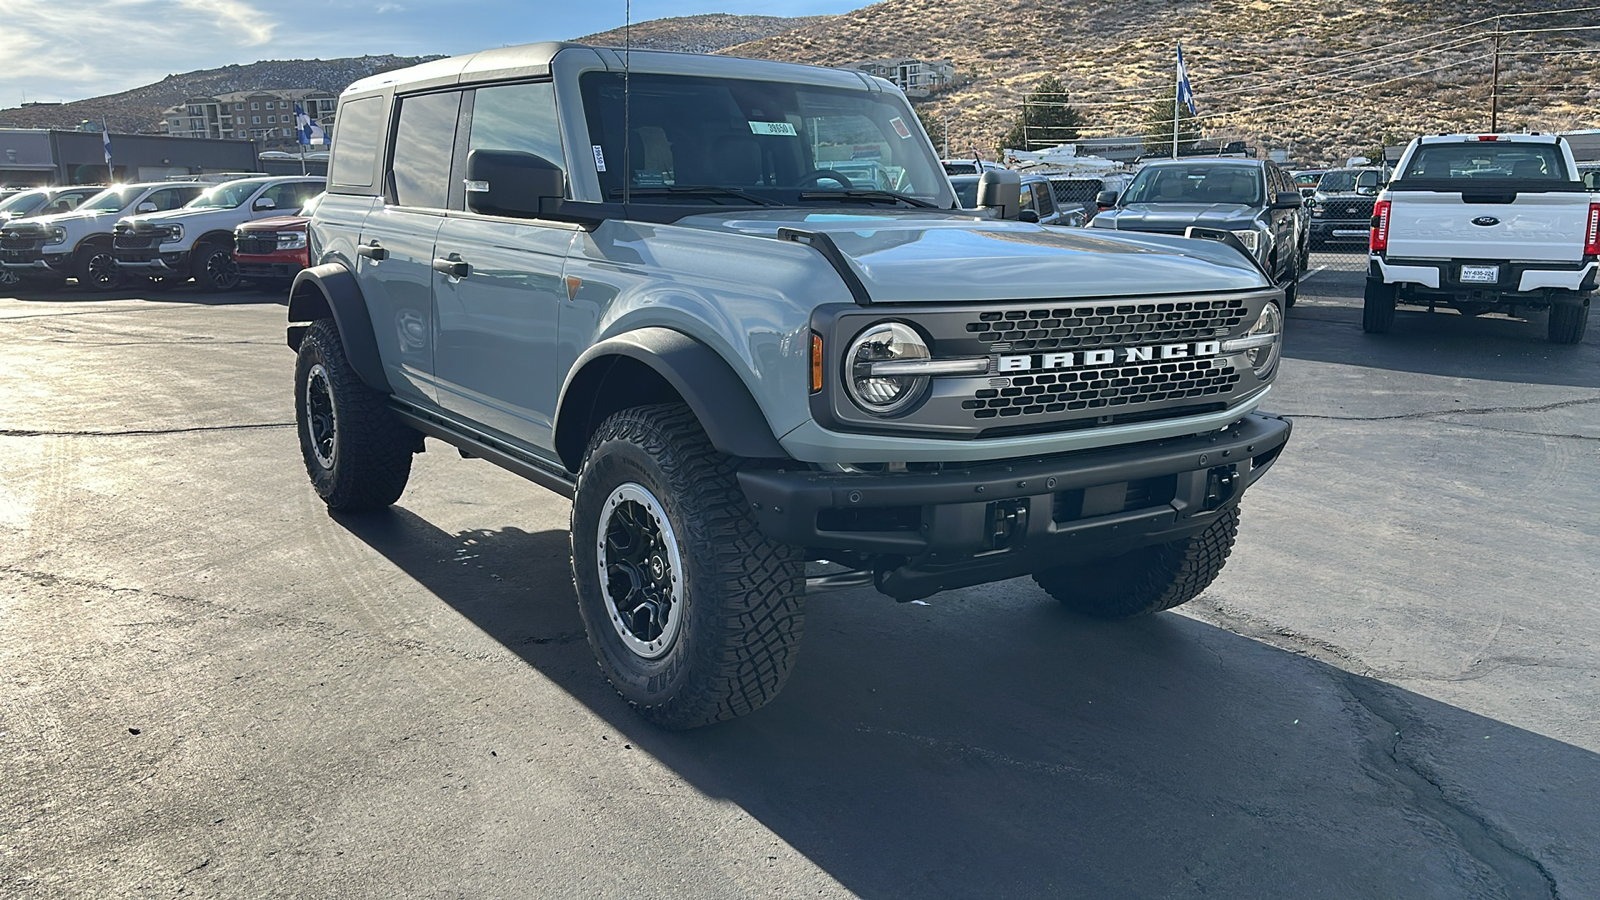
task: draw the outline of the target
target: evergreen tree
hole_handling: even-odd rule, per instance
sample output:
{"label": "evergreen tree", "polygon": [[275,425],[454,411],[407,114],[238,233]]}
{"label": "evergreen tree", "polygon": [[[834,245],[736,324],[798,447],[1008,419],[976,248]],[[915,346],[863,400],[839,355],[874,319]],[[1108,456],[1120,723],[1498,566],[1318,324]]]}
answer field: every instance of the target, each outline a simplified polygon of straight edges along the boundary
{"label": "evergreen tree", "polygon": [[1001,139],[999,149],[1029,150],[1053,146],[1077,140],[1078,128],[1084,124],[1081,114],[1069,104],[1065,87],[1055,75],[1046,75],[1025,95],[1020,115],[1013,126]]}

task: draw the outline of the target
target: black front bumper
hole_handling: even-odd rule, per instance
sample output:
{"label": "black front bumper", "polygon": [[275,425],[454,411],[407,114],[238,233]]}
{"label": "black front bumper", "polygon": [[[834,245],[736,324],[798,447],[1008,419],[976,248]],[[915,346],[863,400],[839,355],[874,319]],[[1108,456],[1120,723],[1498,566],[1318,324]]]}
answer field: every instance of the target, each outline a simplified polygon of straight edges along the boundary
{"label": "black front bumper", "polygon": [[1040,458],[1014,460],[927,472],[852,474],[797,470],[746,470],[737,475],[764,534],[776,541],[809,548],[899,559],[903,563],[878,581],[880,590],[901,598],[1025,574],[1055,565],[1110,556],[1136,548],[1183,538],[1204,529],[1276,460],[1292,428],[1286,418],[1258,413],[1216,433]]}

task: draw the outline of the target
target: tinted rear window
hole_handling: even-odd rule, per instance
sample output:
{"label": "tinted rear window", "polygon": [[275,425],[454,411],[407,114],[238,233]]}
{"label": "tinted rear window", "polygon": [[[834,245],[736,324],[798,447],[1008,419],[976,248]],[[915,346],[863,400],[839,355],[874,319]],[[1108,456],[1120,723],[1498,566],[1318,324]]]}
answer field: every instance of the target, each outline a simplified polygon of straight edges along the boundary
{"label": "tinted rear window", "polygon": [[1422,145],[1408,163],[1402,177],[1409,179],[1528,179],[1562,181],[1568,180],[1564,160],[1557,146],[1549,144],[1474,142],[1472,143]]}
{"label": "tinted rear window", "polygon": [[381,118],[384,106],[381,95],[341,103],[337,114],[329,180],[333,185],[367,188],[372,187],[375,156],[382,137]]}

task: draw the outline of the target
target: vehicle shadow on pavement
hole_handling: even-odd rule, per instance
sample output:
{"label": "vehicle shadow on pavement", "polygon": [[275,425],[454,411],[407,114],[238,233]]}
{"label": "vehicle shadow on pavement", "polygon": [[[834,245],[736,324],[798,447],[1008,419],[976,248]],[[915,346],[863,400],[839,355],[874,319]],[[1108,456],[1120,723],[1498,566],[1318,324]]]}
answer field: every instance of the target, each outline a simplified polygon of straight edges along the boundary
{"label": "vehicle shadow on pavement", "polygon": [[74,283],[63,287],[50,287],[24,284],[8,289],[0,288],[0,295],[20,302],[37,303],[89,303],[134,300],[219,306],[274,303],[288,305],[287,290],[247,287],[225,292],[206,291],[193,285],[180,285],[169,288],[130,287],[104,291],[80,289]]}
{"label": "vehicle shadow on pavement", "polygon": [[[572,593],[566,532],[510,529],[452,534],[401,508],[380,515],[336,517],[345,528],[705,794],[736,804],[852,892],[864,897],[1335,897],[1600,896],[1600,755],[1176,614],[1108,625],[1070,616],[1024,581],[935,595],[926,605],[899,605],[863,589],[810,598],[802,659],[784,693],[767,708],[740,720],[684,733],[663,732],[631,713],[605,684],[588,651]],[[471,567],[454,559],[470,547]]]}

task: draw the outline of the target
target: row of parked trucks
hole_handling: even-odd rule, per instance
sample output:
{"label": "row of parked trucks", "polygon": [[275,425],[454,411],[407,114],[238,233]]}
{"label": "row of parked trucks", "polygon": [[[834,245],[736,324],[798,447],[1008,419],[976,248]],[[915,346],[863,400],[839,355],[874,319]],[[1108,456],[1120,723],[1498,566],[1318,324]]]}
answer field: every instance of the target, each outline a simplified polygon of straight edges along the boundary
{"label": "row of parked trucks", "polygon": [[247,177],[216,184],[165,181],[96,187],[44,188],[7,198],[2,207],[33,193],[41,196],[16,203],[0,221],[0,285],[14,286],[26,280],[61,285],[70,277],[83,289],[110,290],[141,280],[152,286],[167,286],[192,280],[211,290],[231,290],[245,279],[286,284],[307,262],[305,218],[296,216],[323,189],[324,179],[311,176]]}

